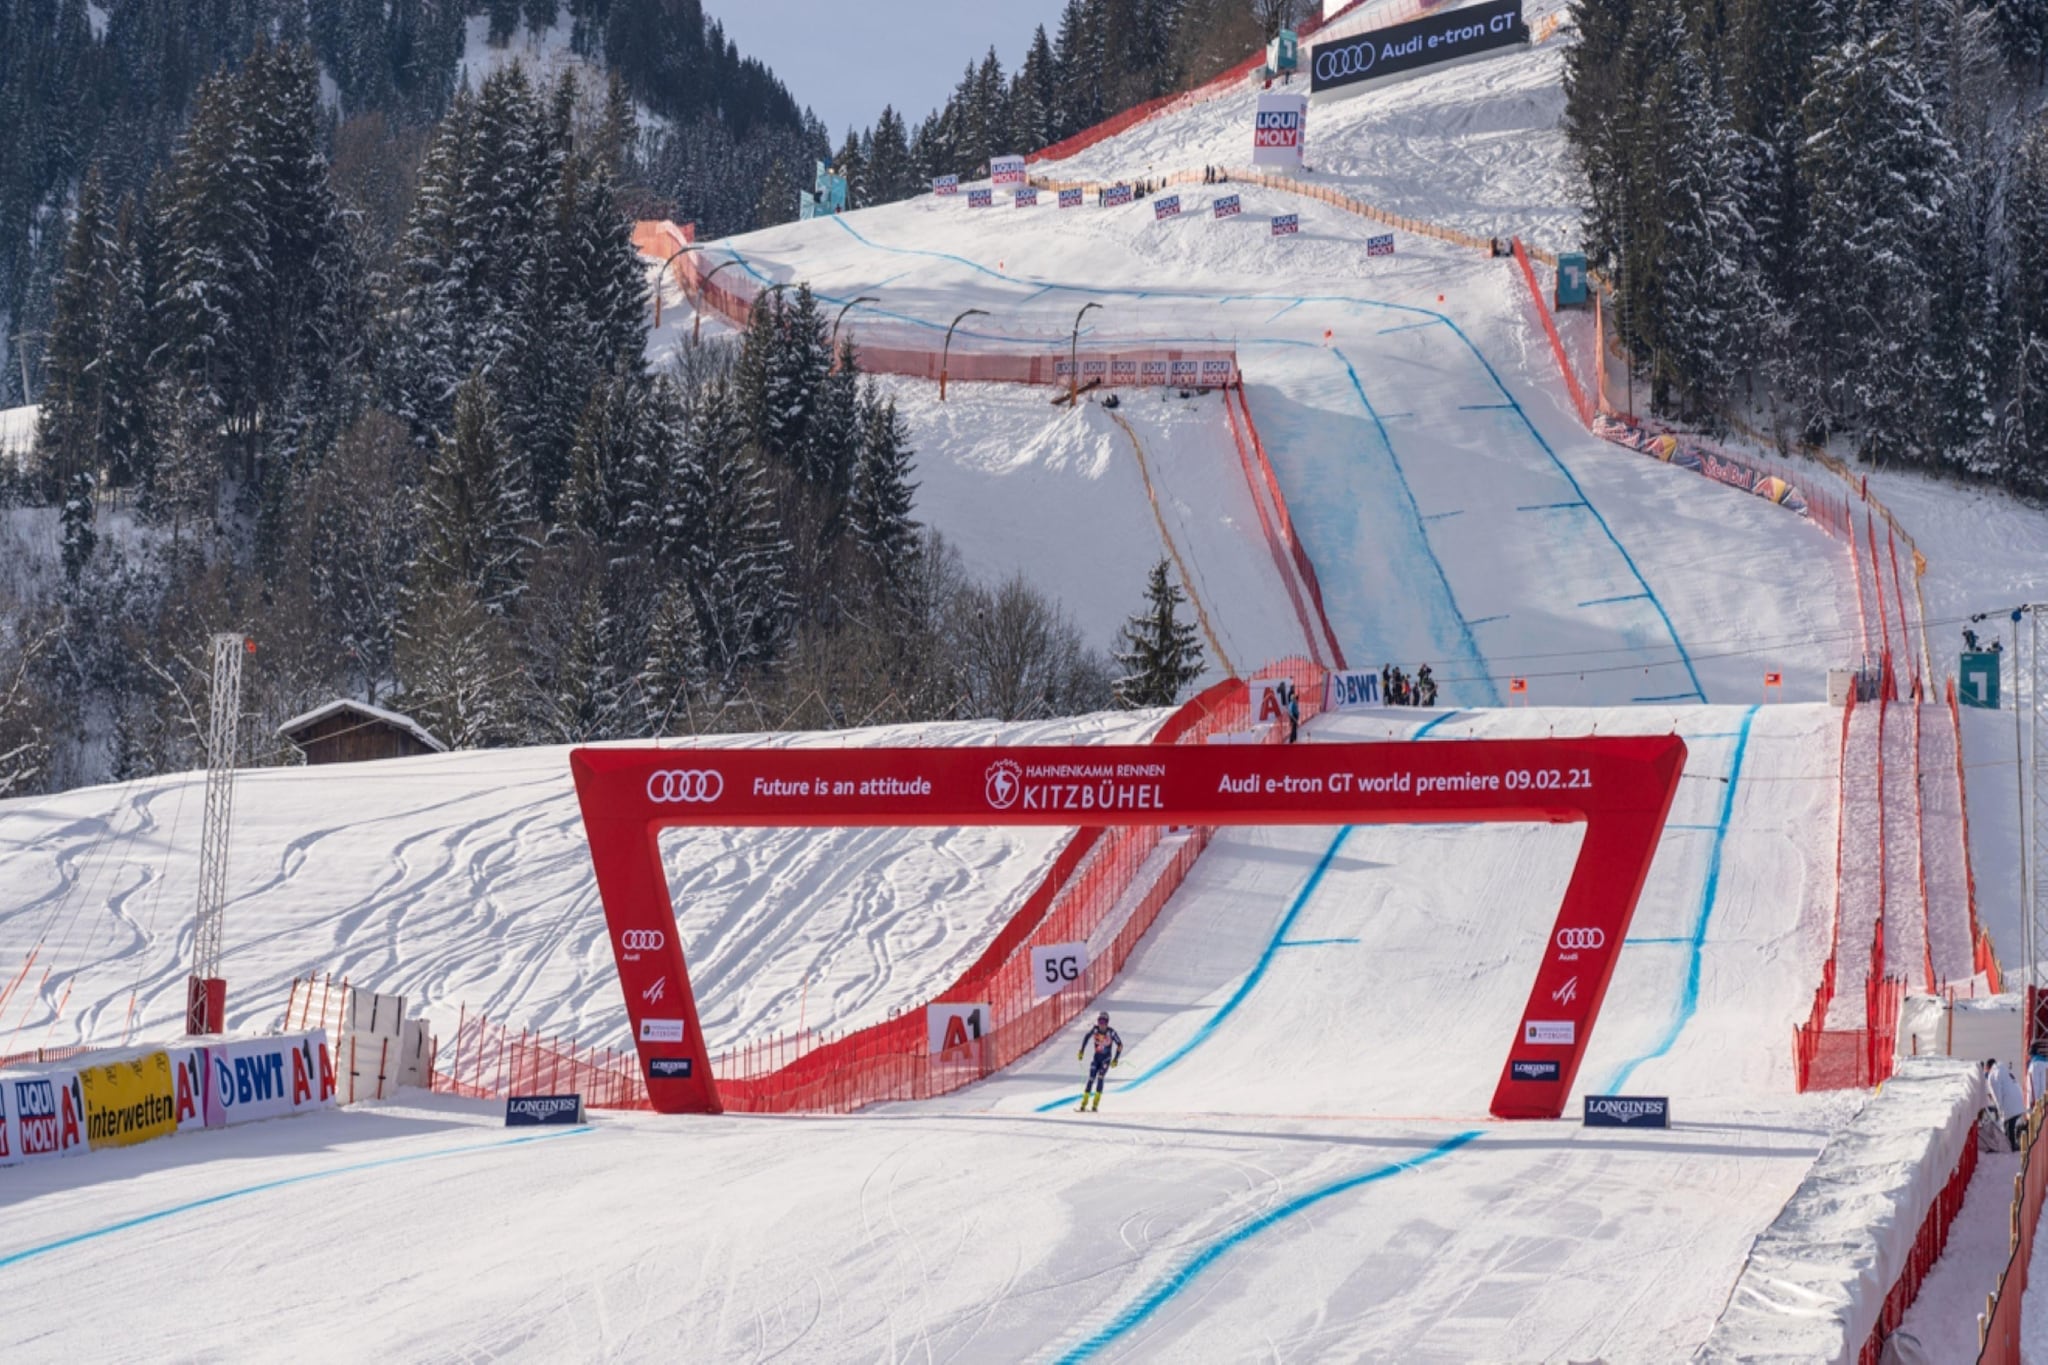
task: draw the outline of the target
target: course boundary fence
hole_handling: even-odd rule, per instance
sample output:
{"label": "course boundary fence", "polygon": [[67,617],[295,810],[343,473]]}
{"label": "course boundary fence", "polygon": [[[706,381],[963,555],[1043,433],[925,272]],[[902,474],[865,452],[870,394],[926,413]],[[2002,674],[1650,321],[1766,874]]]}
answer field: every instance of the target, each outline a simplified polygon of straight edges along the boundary
{"label": "course boundary fence", "polygon": [[[1225,393],[1225,411],[1259,521],[1292,604],[1304,630],[1312,659],[1316,655],[1319,642],[1333,669],[1341,671],[1347,667],[1342,648],[1327,616],[1322,591],[1312,561],[1297,536],[1285,496],[1262,442],[1241,382]],[[1305,605],[1301,595],[1304,588],[1309,598]],[[1307,608],[1313,606],[1313,620]]]}
{"label": "course boundary fence", "polygon": [[1916,1299],[1923,1282],[1943,1252],[1951,1226],[1964,1201],[1978,1165],[1979,1152],[1974,1133],[1963,1144],[1953,1169],[1926,1211],[1898,1279],[1889,1287],[1876,1325],[1860,1350],[1857,1365],[1880,1365],[1885,1341],[1895,1332]]}
{"label": "course boundary fence", "polygon": [[2002,970],[1996,956],[1994,941],[1979,921],[1977,895],[1970,845],[1966,771],[1963,759],[1963,742],[1956,680],[1950,676],[1946,681],[1946,700],[1951,722],[1955,732],[1956,780],[1960,813],[1969,928],[1973,955],[1973,971],[1986,977],[1990,993],[1999,994],[2003,990]]}
{"label": "course boundary fence", "polygon": [[1978,1316],[1979,1365],[2023,1365],[2021,1318],[2035,1240],[2044,1200],[2048,1200],[2048,1156],[2040,1145],[2042,1125],[2048,1121],[2048,1100],[2037,1099],[2029,1115],[2020,1171],[2015,1177],[2013,1198],[2009,1213],[2009,1257],[1987,1298],[1985,1311]]}

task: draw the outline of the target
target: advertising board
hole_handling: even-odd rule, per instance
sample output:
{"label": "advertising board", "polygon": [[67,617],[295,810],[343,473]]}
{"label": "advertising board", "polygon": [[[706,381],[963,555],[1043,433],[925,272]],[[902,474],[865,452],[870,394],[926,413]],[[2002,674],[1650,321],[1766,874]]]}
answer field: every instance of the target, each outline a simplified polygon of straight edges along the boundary
{"label": "advertising board", "polygon": [[1513,45],[1527,45],[1531,37],[1522,16],[1521,0],[1493,0],[1487,3],[1449,11],[1315,46],[1311,63],[1311,92],[1318,93],[1362,85],[1439,64],[1481,55]]}

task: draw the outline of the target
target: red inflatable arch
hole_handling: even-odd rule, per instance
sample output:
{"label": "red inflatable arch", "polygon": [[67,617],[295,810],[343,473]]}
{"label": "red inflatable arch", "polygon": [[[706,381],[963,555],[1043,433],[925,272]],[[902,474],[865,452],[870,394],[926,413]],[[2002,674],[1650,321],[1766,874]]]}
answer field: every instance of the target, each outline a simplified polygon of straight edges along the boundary
{"label": "red inflatable arch", "polygon": [[1649,869],[1687,754],[1678,736],[1382,744],[870,749],[580,749],[570,758],[622,986],[652,1104],[661,1113],[720,1112],[658,847],[659,830],[679,826],[1296,825],[1584,821],[1583,843],[1515,1036],[1509,1040],[1491,1110],[1502,1118],[1556,1118],[1564,1108]]}

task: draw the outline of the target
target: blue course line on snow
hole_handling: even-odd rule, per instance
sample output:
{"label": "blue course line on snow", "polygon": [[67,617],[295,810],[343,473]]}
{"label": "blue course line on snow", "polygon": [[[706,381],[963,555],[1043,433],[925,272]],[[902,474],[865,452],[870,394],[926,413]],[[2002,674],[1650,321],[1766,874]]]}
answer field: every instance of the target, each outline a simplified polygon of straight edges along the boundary
{"label": "blue course line on snow", "polygon": [[1410,739],[1418,740],[1427,736],[1432,730],[1459,715],[1459,711],[1447,711],[1424,724],[1412,735]]}
{"label": "blue course line on snow", "polygon": [[1430,514],[1422,518],[1426,522],[1430,522],[1442,520],[1461,515],[1465,509],[1456,509],[1449,511]]}
{"label": "blue course line on snow", "polygon": [[1304,1193],[1257,1216],[1240,1227],[1212,1241],[1179,1269],[1171,1272],[1103,1326],[1059,1357],[1060,1365],[1078,1365],[1134,1329],[1181,1292],[1232,1249],[1269,1228],[1339,1194],[1410,1171],[1447,1156],[1481,1136],[1480,1130],[1468,1130],[1446,1139],[1416,1156],[1342,1178]]}
{"label": "blue course line on snow", "polygon": [[1514,405],[1510,403],[1485,403],[1481,404],[1459,404],[1459,410],[1466,411],[1478,411],[1511,410]]}
{"label": "blue course line on snow", "polygon": [[1506,620],[1509,614],[1497,614],[1471,620],[1467,625],[1476,626]]}
{"label": "blue course line on snow", "polygon": [[[1368,397],[1356,369],[1341,349],[1332,348],[1331,353],[1344,367],[1355,393],[1371,419],[1391,462],[1411,517],[1423,530],[1421,537],[1423,549],[1437,578],[1444,600],[1451,612],[1468,658],[1483,667],[1484,657],[1458,604],[1443,564],[1428,541],[1427,531],[1400,457],[1393,444],[1382,419]],[[1482,678],[1490,704],[1499,705],[1499,696],[1491,678]]]}
{"label": "blue course line on snow", "polygon": [[1667,823],[1664,827],[1664,831],[1693,831],[1716,832],[1720,827],[1714,824],[1694,823]]}
{"label": "blue course line on snow", "polygon": [[1522,505],[1514,509],[1520,512],[1525,512],[1543,510],[1556,510],[1588,507],[1587,503],[1582,499],[1569,500],[1540,504]]}
{"label": "blue course line on snow", "polygon": [[1705,881],[1693,924],[1685,940],[1690,949],[1685,983],[1669,1024],[1656,1046],[1622,1064],[1601,1093],[1617,1094],[1639,1065],[1668,1053],[1698,1008],[1704,942],[1717,899],[1726,837],[1753,723],[1760,706],[1752,705],[1744,713],[1717,817]]}
{"label": "blue course line on snow", "polygon": [[1336,945],[1355,945],[1362,941],[1356,937],[1335,937],[1329,938],[1284,941],[1275,946],[1282,948]]}
{"label": "blue course line on snow", "polygon": [[1671,937],[1629,937],[1624,940],[1624,945],[1689,944],[1693,941],[1689,937],[1673,936]]}
{"label": "blue course line on snow", "polygon": [[358,1172],[467,1153],[502,1148],[591,1132],[592,1128],[586,1125],[558,1131],[383,1158],[251,1184],[119,1221],[0,1256],[0,1269],[55,1251],[229,1201],[272,1190]]}
{"label": "blue course line on snow", "polygon": [[1639,696],[1631,699],[1631,704],[1659,703],[1664,702],[1696,700],[1701,700],[1701,695],[1695,691],[1682,693],[1651,696]]}
{"label": "blue course line on snow", "polygon": [[1431,318],[1425,321],[1406,323],[1382,329],[1381,328],[1377,335],[1385,335],[1398,332],[1436,325],[1443,319],[1437,318]]}
{"label": "blue course line on snow", "polygon": [[1270,324],[1281,316],[1295,308],[1302,306],[1305,300],[1296,299],[1269,316],[1265,321]]}
{"label": "blue course line on snow", "polygon": [[[1251,970],[1224,1004],[1197,1028],[1195,1034],[1145,1071],[1119,1086],[1120,1093],[1132,1090],[1168,1069],[1210,1037],[1246,998],[1262,978],[1300,913],[1319,886],[1338,852],[1355,827],[1347,825],[1340,829],[1297,894]],[[1036,1112],[1050,1112],[1074,1102],[1077,1096],[1067,1095],[1039,1106]]]}
{"label": "blue course line on snow", "polygon": [[[1364,306],[1413,315],[1447,326],[1484,369],[1504,400],[1536,443],[1586,506],[1637,581],[1641,583],[1680,656],[1680,660],[1693,686],[1692,691],[1667,699],[1676,700],[1694,696],[1704,703],[1706,696],[1693,663],[1666,609],[1646,580],[1633,557],[1615,534],[1603,515],[1587,499],[1582,486],[1508,388],[1493,364],[1454,320],[1446,314],[1427,308],[1372,299],[1337,295],[1317,296],[1279,295],[1253,295],[1238,296],[1249,300],[1270,299],[1274,302],[1329,302],[1349,306]],[[875,242],[850,225],[840,215],[828,215],[828,220],[868,248],[885,253],[943,259],[962,265],[980,274],[1015,284],[1025,284],[1074,293],[1131,297],[1183,297],[1212,300],[1214,296],[1188,290],[1134,291],[1123,289],[1063,284],[1030,277],[1014,277],[989,268],[964,256],[925,249],[888,246]],[[1332,352],[1344,363],[1383,440],[1386,436],[1383,417],[1373,410],[1354,369],[1342,353],[1333,348]],[[1288,339],[1252,338],[1247,344],[1280,344],[1311,346],[1315,343]],[[1153,338],[1159,344],[1215,340],[1211,338]],[[936,331],[939,324],[908,317],[908,320]],[[766,277],[746,266],[749,271],[765,281]],[[1419,512],[1410,495],[1411,512]],[[1402,472],[1401,480],[1406,491],[1406,477]],[[1493,703],[1499,704],[1496,692]],[[738,253],[725,249],[736,257]],[[1400,472],[1397,456],[1396,469]]]}
{"label": "blue course line on snow", "polygon": [[1587,600],[1577,603],[1578,607],[1583,608],[1594,606],[1620,603],[1646,599],[1647,593],[1634,593]]}

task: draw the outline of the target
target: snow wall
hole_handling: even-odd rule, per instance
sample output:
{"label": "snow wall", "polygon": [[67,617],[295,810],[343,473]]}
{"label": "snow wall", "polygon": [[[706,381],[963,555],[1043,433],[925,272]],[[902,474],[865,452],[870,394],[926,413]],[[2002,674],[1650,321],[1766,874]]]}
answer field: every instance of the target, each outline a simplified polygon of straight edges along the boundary
{"label": "snow wall", "polygon": [[1832,1140],[1776,1219],[1758,1238],[1724,1312],[1695,1359],[1720,1365],[1762,1361],[1857,1362],[1880,1327],[1894,1327],[1935,1257],[1976,1164],[1975,1120],[1983,1098],[1977,1068],[1963,1060],[1907,1059],[1852,1123]]}

